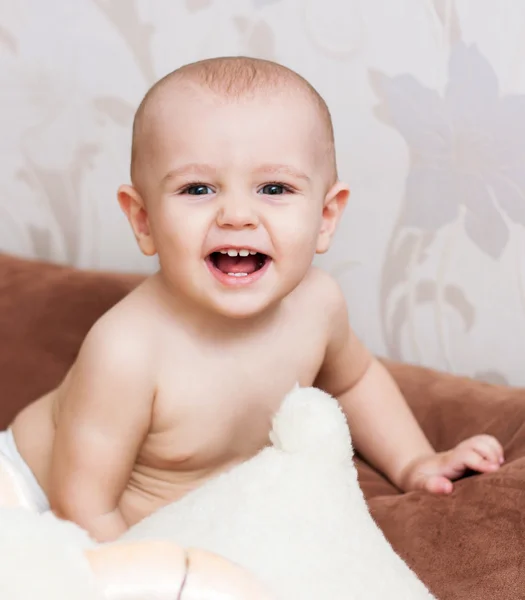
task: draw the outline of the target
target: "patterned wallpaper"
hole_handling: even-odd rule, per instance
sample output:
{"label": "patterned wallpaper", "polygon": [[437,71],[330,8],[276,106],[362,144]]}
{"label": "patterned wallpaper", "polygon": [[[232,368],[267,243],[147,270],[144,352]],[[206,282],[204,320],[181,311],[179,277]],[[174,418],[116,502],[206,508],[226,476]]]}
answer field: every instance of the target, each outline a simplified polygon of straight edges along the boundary
{"label": "patterned wallpaper", "polygon": [[214,55],[245,54],[278,60],[307,77],[325,97],[333,113],[340,174],[352,184],[352,198],[332,250],[318,262],[337,276],[345,292],[354,327],[369,346],[378,353],[488,380],[525,385],[525,136],[525,4],[519,0],[187,0],[16,0],[0,0],[0,109],[2,116],[0,183],[0,250],[84,267],[149,272],[156,268],[155,261],[141,256],[115,198],[118,185],[128,180],[130,130],[134,110],[146,90],[155,80],[183,63]]}

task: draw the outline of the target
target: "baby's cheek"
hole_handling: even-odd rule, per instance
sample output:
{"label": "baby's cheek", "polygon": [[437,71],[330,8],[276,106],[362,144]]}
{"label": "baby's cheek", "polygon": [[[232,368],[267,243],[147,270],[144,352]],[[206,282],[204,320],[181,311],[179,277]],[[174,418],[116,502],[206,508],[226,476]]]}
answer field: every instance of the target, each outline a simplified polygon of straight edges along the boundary
{"label": "baby's cheek", "polygon": [[204,220],[199,218],[195,215],[189,215],[184,211],[171,209],[163,211],[155,225],[155,234],[157,238],[156,243],[159,248],[165,248],[172,252],[176,252],[178,256],[190,256],[196,253],[199,248],[199,255],[206,232],[206,228]]}
{"label": "baby's cheek", "polygon": [[316,220],[314,215],[309,214],[299,213],[300,214],[290,215],[284,222],[279,224],[275,241],[283,255],[292,256],[296,259],[302,257],[310,257],[314,254],[320,226],[320,222]]}

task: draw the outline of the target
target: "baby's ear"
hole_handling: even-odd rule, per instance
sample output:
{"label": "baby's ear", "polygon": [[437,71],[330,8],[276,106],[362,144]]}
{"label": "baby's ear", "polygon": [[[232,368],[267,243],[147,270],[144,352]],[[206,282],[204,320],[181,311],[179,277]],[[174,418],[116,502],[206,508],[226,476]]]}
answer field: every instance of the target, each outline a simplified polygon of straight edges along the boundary
{"label": "baby's ear", "polygon": [[127,185],[121,185],[117,194],[119,203],[121,208],[127,217],[133,230],[137,242],[144,255],[151,256],[156,254],[156,247],[151,232],[148,215],[143,198],[133,186]]}
{"label": "baby's ear", "polygon": [[317,241],[316,252],[319,254],[325,253],[329,248],[335,231],[349,198],[350,192],[349,187],[346,183],[337,181],[330,189],[326,195],[323,205],[322,222]]}

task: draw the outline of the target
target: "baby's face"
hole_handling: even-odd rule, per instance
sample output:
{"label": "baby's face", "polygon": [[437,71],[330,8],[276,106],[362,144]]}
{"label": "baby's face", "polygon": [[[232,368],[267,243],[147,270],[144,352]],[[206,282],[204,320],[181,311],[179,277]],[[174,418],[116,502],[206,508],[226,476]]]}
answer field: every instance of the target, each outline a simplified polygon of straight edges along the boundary
{"label": "baby's face", "polygon": [[229,102],[199,90],[187,90],[159,106],[150,138],[144,181],[148,218],[164,277],[171,286],[207,308],[228,317],[247,317],[260,313],[287,295],[304,277],[318,248],[324,200],[329,187],[327,161],[322,143],[323,129],[314,106],[297,94],[284,94]]}

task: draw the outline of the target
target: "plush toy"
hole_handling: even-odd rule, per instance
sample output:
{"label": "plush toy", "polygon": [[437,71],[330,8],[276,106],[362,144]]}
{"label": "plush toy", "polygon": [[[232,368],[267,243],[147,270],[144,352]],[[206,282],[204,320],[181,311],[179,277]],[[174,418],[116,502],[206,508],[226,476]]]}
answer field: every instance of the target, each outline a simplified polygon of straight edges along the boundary
{"label": "plush toy", "polygon": [[[0,509],[0,599],[5,600],[188,600],[430,600],[434,597],[391,547],[371,517],[358,483],[347,422],[336,400],[316,388],[295,388],[285,399],[274,420],[270,438],[272,443],[255,457],[202,485],[179,501],[161,509],[134,526],[114,544],[96,545],[79,527],[56,519],[51,513],[38,515],[25,508]],[[0,500],[15,506],[24,503],[24,495],[7,463],[0,463]]]}
{"label": "plush toy", "polygon": [[20,508],[1,508],[0,513],[0,599],[5,600],[223,600],[271,600],[271,596],[248,573],[220,557],[198,550],[183,551],[179,546],[166,541],[154,542],[118,543],[96,545],[80,528],[56,518],[51,513],[39,514]]}
{"label": "plush toy", "polygon": [[197,549],[184,550],[176,544],[165,540],[159,541],[117,542],[97,545],[80,527],[57,518],[50,512],[39,514],[32,508],[22,481],[9,461],[0,454],[0,579],[0,600],[273,600],[271,596],[251,574],[219,556]]}
{"label": "plush toy", "polygon": [[270,437],[272,444],[250,460],[209,481],[180,500],[159,510],[130,529],[121,539],[126,541],[170,538],[187,547],[197,546],[233,561],[257,576],[279,600],[429,600],[434,597],[394,551],[372,518],[358,483],[349,430],[345,416],[336,400],[318,389],[296,387],[285,399],[274,420]]}

